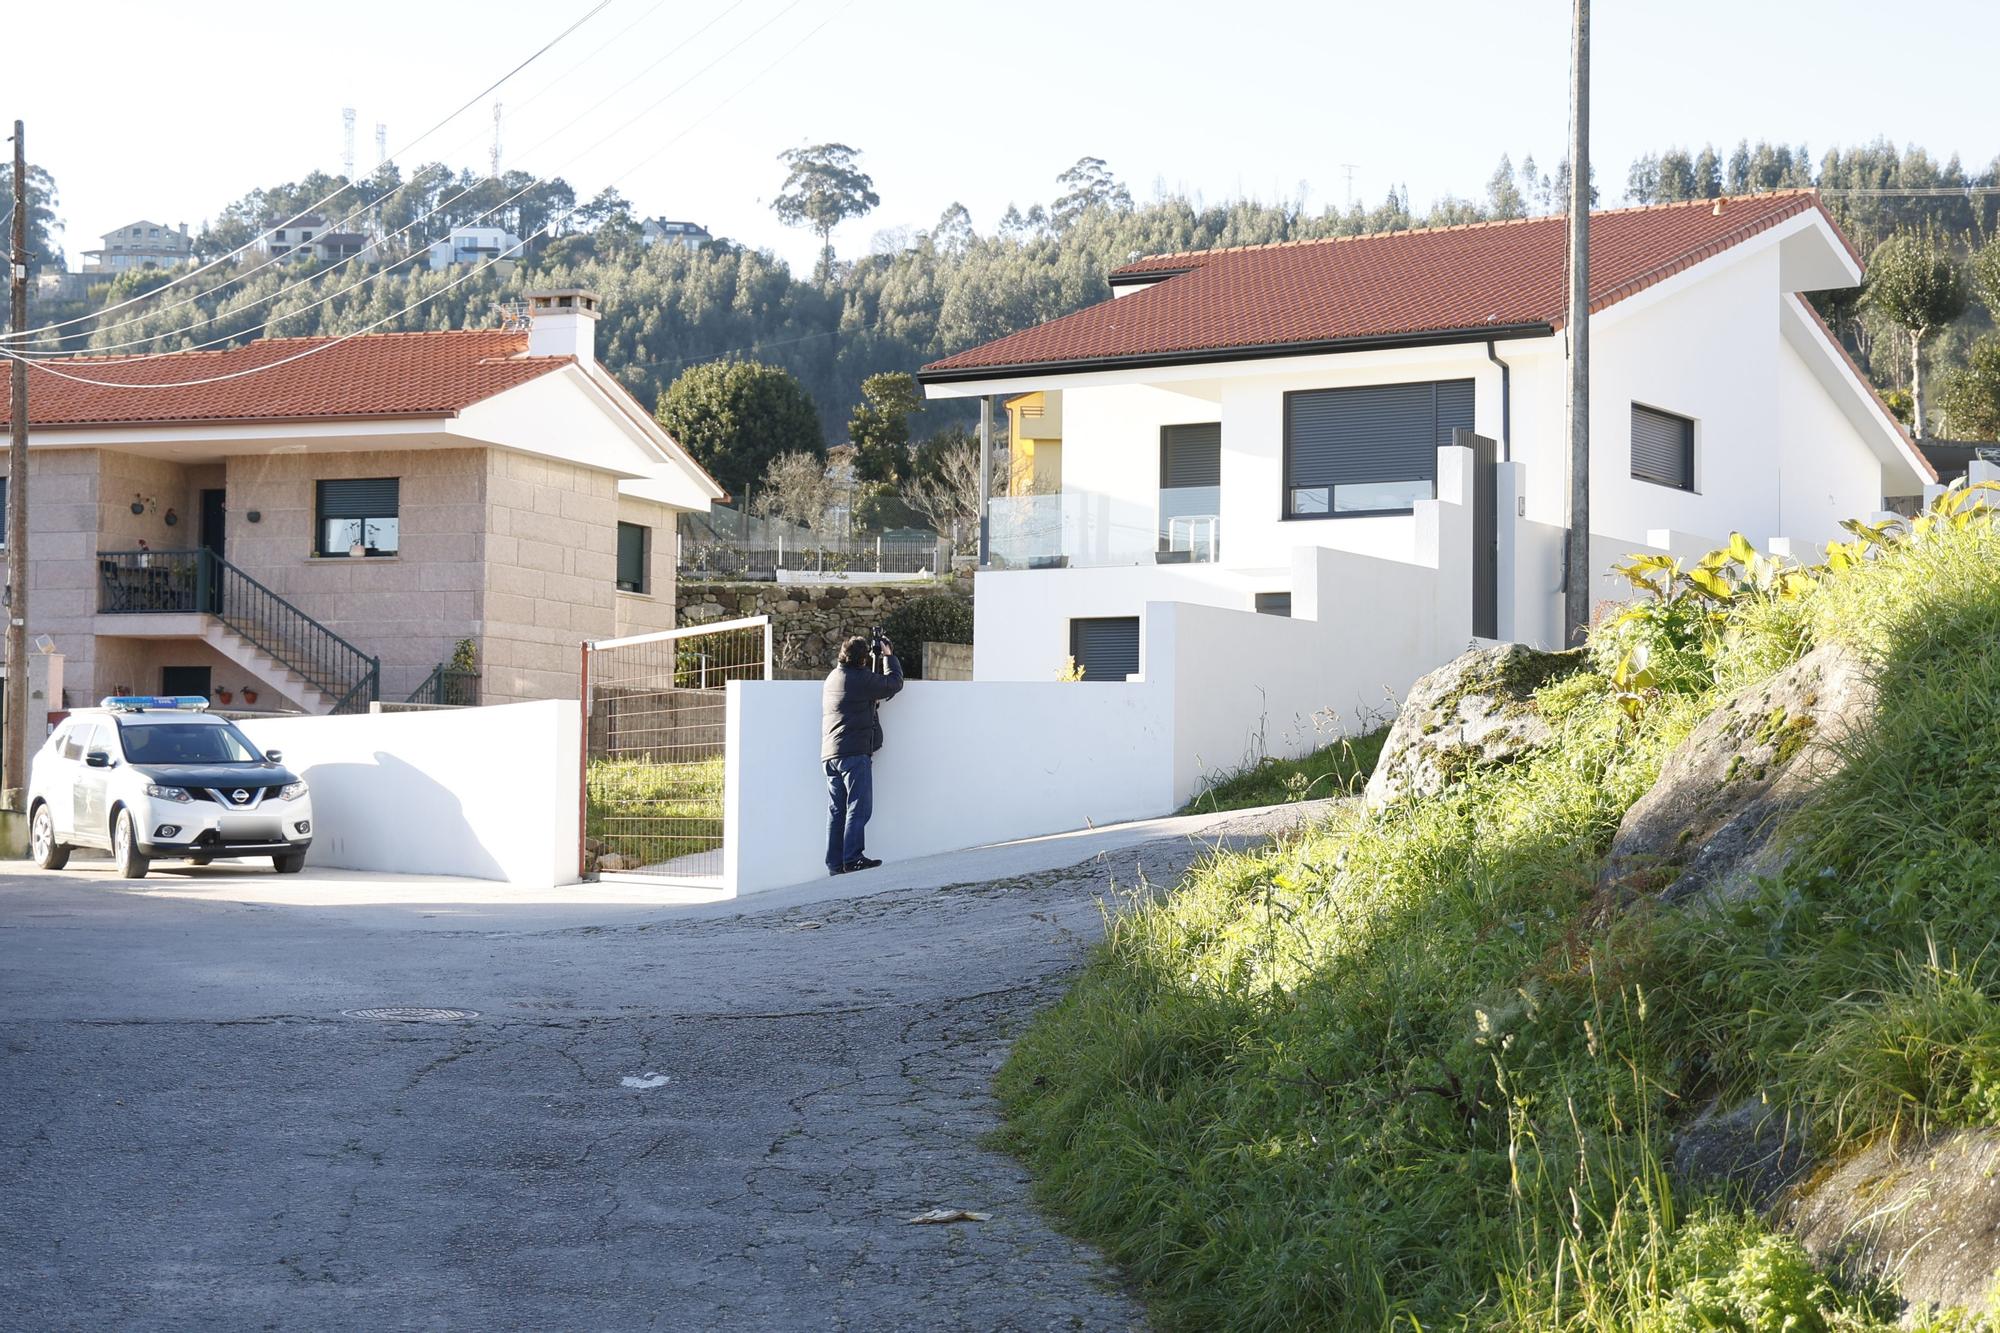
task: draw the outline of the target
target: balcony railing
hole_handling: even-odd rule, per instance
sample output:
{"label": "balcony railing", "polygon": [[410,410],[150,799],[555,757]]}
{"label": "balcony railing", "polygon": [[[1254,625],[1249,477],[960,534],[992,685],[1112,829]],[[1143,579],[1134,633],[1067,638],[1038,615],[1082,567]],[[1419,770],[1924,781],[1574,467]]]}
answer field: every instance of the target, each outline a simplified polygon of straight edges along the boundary
{"label": "balcony railing", "polygon": [[1151,503],[1086,491],[1066,490],[1056,494],[996,497],[988,503],[990,564],[1004,569],[1073,568],[1211,562],[1220,557],[1219,487],[1162,488]]}
{"label": "balcony railing", "polygon": [[104,614],[209,613],[332,699],[335,713],[365,711],[379,696],[379,659],[371,657],[273,591],[209,550],[183,551],[115,551],[99,553],[99,611]]}

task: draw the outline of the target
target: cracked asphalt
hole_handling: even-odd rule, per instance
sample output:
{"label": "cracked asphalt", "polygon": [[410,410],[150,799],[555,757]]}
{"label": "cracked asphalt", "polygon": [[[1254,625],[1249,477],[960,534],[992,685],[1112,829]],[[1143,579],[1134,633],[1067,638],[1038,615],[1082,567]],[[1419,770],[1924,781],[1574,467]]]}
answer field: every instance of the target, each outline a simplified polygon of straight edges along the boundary
{"label": "cracked asphalt", "polygon": [[[680,912],[563,929],[398,927],[380,915],[137,895],[99,863],[61,874],[0,874],[0,1125],[0,1326],[25,1329],[1125,1329],[1143,1327],[1142,1308],[1099,1258],[1036,1215],[1020,1165],[982,1145],[998,1122],[990,1081],[1022,1019],[1057,996],[1102,926],[1102,904],[1171,880],[1217,838],[1241,845],[1298,816],[1275,812],[1234,823],[1205,839],[1159,840],[1044,874],[770,909]],[[342,1017],[342,1010],[379,1005],[453,1006],[480,1011],[461,1023],[390,1023]],[[910,1226],[904,1219],[941,1205],[992,1214],[985,1223]],[[626,1088],[621,1079],[664,1073],[660,1087]]]}

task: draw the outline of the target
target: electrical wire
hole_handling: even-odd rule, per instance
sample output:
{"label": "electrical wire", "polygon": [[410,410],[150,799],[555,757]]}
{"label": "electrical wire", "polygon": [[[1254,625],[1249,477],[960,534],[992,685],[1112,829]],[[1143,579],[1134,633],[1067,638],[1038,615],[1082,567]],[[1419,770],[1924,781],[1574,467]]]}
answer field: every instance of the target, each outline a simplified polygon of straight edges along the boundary
{"label": "electrical wire", "polygon": [[[188,347],[153,353],[136,353],[122,357],[106,358],[105,364],[130,364],[186,354],[232,343],[247,334],[261,332],[280,320],[293,317],[328,304],[338,299],[425,257],[428,249],[420,249],[391,264],[370,273],[357,281],[297,308],[287,310],[260,323]],[[791,4],[780,10],[762,25],[744,38],[739,43],[669,91],[666,95],[651,104],[637,116],[631,118],[611,133],[604,136],[585,150],[586,154],[601,147],[626,128],[682,91],[753,37],[765,30],[803,0],[792,0]],[[501,212],[538,186],[546,183],[545,179],[537,177],[532,179],[513,194],[495,204],[475,218],[491,217]],[[319,277],[350,261],[344,260],[311,278],[303,279],[253,303],[252,306],[264,304],[287,291],[310,285]],[[160,337],[172,336],[176,333],[185,333],[204,324],[213,324],[223,317],[219,313],[183,329],[139,339],[124,345],[134,345]],[[573,119],[556,132],[548,136],[534,147],[540,148],[602,105],[607,98]],[[493,256],[494,262],[509,256],[532,239],[532,235],[521,239],[505,253]],[[678,51],[701,34],[697,32],[673,50]],[[37,353],[23,351],[18,358],[37,355]],[[44,350],[38,354],[55,360]],[[703,31],[724,15],[718,15]],[[724,14],[738,6],[733,4]],[[640,77],[651,70],[642,71]],[[99,351],[109,349],[93,349]]]}
{"label": "electrical wire", "polygon": [[[197,387],[244,378],[315,356],[397,320],[464,284],[495,264],[511,258],[526,242],[518,240],[515,245],[474,267],[439,290],[355,330],[334,337],[286,357],[246,369],[186,381],[156,382],[105,381],[60,371],[0,347],[0,357],[22,362],[36,371],[75,383],[114,389],[160,389]],[[612,187],[654,160],[789,58],[855,2],[848,0],[728,96],[689,123],[655,150],[613,178]],[[703,69],[714,67],[803,1],[794,0]],[[665,100],[661,98],[638,114],[643,117]],[[601,139],[589,152],[607,141]],[[154,357],[132,360],[158,360]]]}
{"label": "electrical wire", "polygon": [[[319,307],[425,257],[429,251],[427,247],[415,250],[403,258],[376,270],[358,281],[296,309],[288,310],[265,321],[204,342],[156,353],[134,353],[114,361],[140,360],[155,356],[169,356],[227,344],[247,334],[263,331],[278,321]],[[746,0],[734,1],[638,73],[530,147],[526,153],[539,151],[686,48],[742,5]],[[293,291],[322,284],[323,279],[362,257],[357,252],[305,277],[284,285],[265,296],[229,312],[233,316],[269,303]],[[175,329],[85,349],[81,355],[91,355],[139,346],[166,338],[183,336],[221,321],[225,316],[219,312]],[[235,275],[204,292],[164,306],[152,314],[186,305],[226,288],[266,268],[288,261],[282,256],[275,256],[244,273]],[[403,227],[383,238],[384,242],[410,232],[484,183],[484,179],[467,185]],[[474,220],[493,218],[540,186],[550,183],[556,177],[534,177],[512,194],[474,216]],[[59,349],[41,348],[16,348],[21,356],[51,359],[64,359],[78,354]],[[641,117],[682,91],[717,62],[713,62],[677,85],[668,94],[649,105]],[[147,314],[141,314],[99,329],[103,332],[145,320]],[[760,32],[801,1],[795,0],[756,31]],[[586,149],[586,154],[603,145],[610,136],[606,136]],[[383,198],[392,197],[407,185]],[[665,1],[654,6],[655,12]]]}
{"label": "electrical wire", "polygon": [[[294,262],[290,251],[272,254],[260,263],[240,272],[234,272],[217,284],[194,294],[107,324],[101,324],[91,332],[95,336],[140,323],[156,315],[187,306],[241,283],[267,269]],[[34,357],[64,358],[80,354],[86,355],[118,350],[185,335],[218,322],[222,317],[219,312],[191,324],[119,342],[97,344],[78,353],[66,349],[22,347],[17,349],[22,355]],[[516,113],[532,104],[611,45],[665,6],[668,0],[657,0],[652,7],[555,79],[544,85],[517,105]],[[239,314],[245,309],[265,304],[300,288],[313,286],[329,274],[361,258],[363,252],[358,251],[307,277],[284,285],[269,294],[230,313]],[[400,228],[380,238],[377,244],[382,244],[413,231],[482,184],[483,179],[464,186]],[[377,209],[420,183],[421,177],[415,175],[380,198],[365,203],[324,230],[334,233],[363,214]],[[736,0],[729,7],[668,52],[669,56],[679,51],[722,17],[739,6],[744,0]],[[490,216],[522,196],[524,189],[478,217]],[[457,152],[479,137],[483,130],[463,140],[450,151]],[[150,298],[174,284],[169,283],[143,294],[138,299]],[[269,325],[259,325],[243,332],[255,331]],[[546,138],[534,146],[539,148],[550,141]],[[541,181],[530,182],[529,190]],[[192,348],[181,348],[176,351],[196,350]],[[244,252],[238,249],[233,255],[240,255]],[[217,344],[199,344],[203,347]]]}
{"label": "electrical wire", "polygon": [[[529,66],[609,5],[613,0],[599,0],[593,7],[507,73],[468,100],[448,116],[403,146],[390,160],[403,155],[490,93]],[[229,261],[231,255],[223,255],[181,275],[161,287],[89,314],[14,333],[0,334],[0,342],[21,339],[43,334],[98,318],[107,313],[147,300],[170,287],[177,286]],[[319,209],[353,187],[352,181],[344,183],[314,203],[299,211],[300,215]]]}

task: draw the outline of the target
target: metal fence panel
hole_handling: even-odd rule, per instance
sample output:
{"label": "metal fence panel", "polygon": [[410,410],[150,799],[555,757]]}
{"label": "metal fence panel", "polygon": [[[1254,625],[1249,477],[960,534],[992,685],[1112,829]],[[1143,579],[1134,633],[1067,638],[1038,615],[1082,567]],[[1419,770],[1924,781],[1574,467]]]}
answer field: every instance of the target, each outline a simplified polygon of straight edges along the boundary
{"label": "metal fence panel", "polygon": [[772,642],[769,617],[754,618],[585,645],[582,653],[583,763],[581,874],[634,874],[686,882],[720,882],[723,870],[726,686],[729,681],[770,679]]}

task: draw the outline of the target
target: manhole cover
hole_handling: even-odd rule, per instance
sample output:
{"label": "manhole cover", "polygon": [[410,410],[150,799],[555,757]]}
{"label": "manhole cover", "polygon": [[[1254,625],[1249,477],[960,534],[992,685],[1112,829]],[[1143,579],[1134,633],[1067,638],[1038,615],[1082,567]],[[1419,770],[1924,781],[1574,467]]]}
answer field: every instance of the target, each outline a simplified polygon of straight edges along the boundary
{"label": "manhole cover", "polygon": [[342,1011],[343,1016],[358,1019],[403,1022],[445,1022],[460,1021],[479,1017],[477,1011],[453,1008],[392,1006],[354,1009]]}

